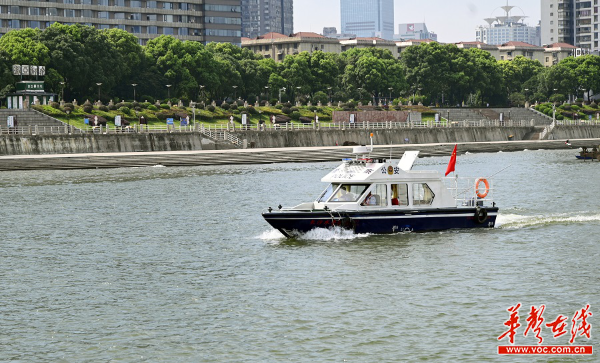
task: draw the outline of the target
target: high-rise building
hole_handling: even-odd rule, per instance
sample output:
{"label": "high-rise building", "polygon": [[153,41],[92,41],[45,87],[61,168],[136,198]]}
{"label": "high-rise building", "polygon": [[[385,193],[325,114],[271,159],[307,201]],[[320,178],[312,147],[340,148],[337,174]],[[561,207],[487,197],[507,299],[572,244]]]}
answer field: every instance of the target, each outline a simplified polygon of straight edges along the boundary
{"label": "high-rise building", "polygon": [[541,0],[542,44],[564,43],[570,44],[578,48],[577,54],[592,52],[596,52],[600,50],[599,42],[600,38],[598,31],[600,24],[598,13],[599,7],[597,0],[592,1],[588,0],[584,1],[580,0]]}
{"label": "high-rise building", "polygon": [[521,42],[539,46],[541,45],[540,35],[541,31],[539,25],[535,27],[529,26],[522,22],[527,16],[510,14],[514,7],[507,4],[508,5],[500,7],[505,11],[505,15],[492,18],[486,18],[487,26],[479,26],[476,30],[476,40],[486,44],[499,45],[511,42]]}
{"label": "high-rise building", "polygon": [[394,35],[395,40],[409,40],[413,39],[418,40],[425,39],[429,39],[437,41],[437,34],[429,31],[425,23],[406,23],[398,25],[399,34]]}
{"label": "high-rise building", "polygon": [[248,38],[256,38],[261,35],[272,32],[288,35],[293,34],[293,0],[241,0],[242,8],[242,36]]}
{"label": "high-rise building", "polygon": [[241,0],[211,0],[175,1],[135,0],[55,0],[39,1],[5,0],[0,3],[0,36],[13,29],[30,28],[44,29],[56,22],[67,24],[84,24],[100,29],[118,28],[129,32],[139,38],[141,44],[145,44],[150,39],[163,35],[170,35],[183,40],[189,40],[203,42],[229,42],[241,45]]}
{"label": "high-rise building", "polygon": [[392,40],[394,36],[394,0],[341,0],[341,33],[348,33],[355,34],[359,37],[377,37],[389,40]]}

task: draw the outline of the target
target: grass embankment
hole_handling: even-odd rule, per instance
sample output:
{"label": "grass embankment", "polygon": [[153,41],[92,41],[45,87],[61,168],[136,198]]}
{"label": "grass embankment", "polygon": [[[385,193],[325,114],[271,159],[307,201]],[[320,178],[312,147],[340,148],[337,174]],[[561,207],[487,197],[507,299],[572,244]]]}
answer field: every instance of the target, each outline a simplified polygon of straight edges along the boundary
{"label": "grass embankment", "polygon": [[[98,117],[99,123],[114,127],[115,116],[120,116],[124,123],[131,126],[139,124],[142,116],[148,126],[165,126],[168,118],[173,118],[175,125],[179,125],[181,119],[188,117],[191,123],[195,120],[196,124],[211,125],[227,125],[232,115],[236,124],[241,125],[243,113],[247,115],[247,123],[255,125],[264,122],[270,124],[273,115],[281,115],[290,117],[290,122],[297,124],[314,120],[315,115],[319,117],[319,122],[324,126],[332,122],[333,111],[352,110],[360,113],[363,109],[342,108],[323,106],[311,106],[289,107],[282,105],[272,106],[246,107],[233,105],[227,108],[215,107],[210,105],[203,108],[197,108],[162,105],[158,106],[145,103],[130,103],[126,102],[111,106],[93,106],[89,104],[75,106],[68,103],[61,107],[57,104],[42,106],[32,106],[37,110],[77,128],[84,129],[91,126],[95,117]],[[431,121],[435,119],[435,111],[423,106],[404,106],[392,110],[413,111],[422,112],[422,121]],[[89,119],[90,125],[85,124],[85,118]]]}

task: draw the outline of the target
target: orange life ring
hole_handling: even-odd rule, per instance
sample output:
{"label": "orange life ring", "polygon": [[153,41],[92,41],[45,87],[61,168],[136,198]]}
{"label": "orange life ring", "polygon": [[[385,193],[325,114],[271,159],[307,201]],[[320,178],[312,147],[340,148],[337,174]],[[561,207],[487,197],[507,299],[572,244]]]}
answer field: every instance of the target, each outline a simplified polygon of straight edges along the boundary
{"label": "orange life ring", "polygon": [[[475,181],[476,194],[477,196],[482,199],[486,197],[488,194],[490,189],[489,184],[489,182],[484,178],[480,178]],[[483,182],[485,187],[485,188],[484,192],[481,192],[479,187],[481,182]]]}

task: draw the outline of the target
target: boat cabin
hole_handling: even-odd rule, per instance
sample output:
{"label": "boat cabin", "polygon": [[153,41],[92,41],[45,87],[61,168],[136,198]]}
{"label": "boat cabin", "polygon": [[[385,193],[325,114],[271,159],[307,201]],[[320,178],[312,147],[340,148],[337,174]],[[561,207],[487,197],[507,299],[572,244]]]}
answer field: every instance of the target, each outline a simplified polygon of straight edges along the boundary
{"label": "boat cabin", "polygon": [[318,209],[328,206],[332,210],[343,204],[353,203],[358,208],[394,208],[429,207],[436,208],[456,206],[456,200],[442,181],[442,175],[436,171],[412,171],[412,166],[419,152],[406,152],[397,166],[384,159],[345,159],[341,165],[324,177],[321,181],[330,183],[323,193],[316,199],[314,207]]}

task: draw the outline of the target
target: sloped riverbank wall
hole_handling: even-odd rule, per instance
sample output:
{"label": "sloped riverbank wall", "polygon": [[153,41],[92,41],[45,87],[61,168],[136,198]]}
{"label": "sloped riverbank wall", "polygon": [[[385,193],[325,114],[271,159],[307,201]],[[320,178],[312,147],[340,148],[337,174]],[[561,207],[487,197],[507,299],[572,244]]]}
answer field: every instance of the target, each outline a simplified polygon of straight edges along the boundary
{"label": "sloped riverbank wall", "polygon": [[[242,141],[250,148],[322,147],[370,143],[369,136],[372,132],[374,145],[486,142],[535,139],[540,130],[533,127],[453,127],[445,128],[376,129],[314,130],[237,131],[230,133]],[[0,155],[37,155],[60,154],[180,151],[220,150],[236,148],[231,144],[223,140],[214,140],[194,131],[182,133],[145,133],[49,135],[0,135]],[[600,126],[556,126],[550,135],[550,139],[583,139],[600,138]]]}

